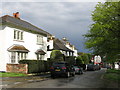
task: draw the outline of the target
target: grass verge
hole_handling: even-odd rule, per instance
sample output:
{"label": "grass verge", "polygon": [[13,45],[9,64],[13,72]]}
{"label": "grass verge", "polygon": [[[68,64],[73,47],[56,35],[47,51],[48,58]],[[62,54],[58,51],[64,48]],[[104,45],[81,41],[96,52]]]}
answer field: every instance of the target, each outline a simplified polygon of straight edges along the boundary
{"label": "grass verge", "polygon": [[26,74],[18,73],[14,73],[4,72],[0,72],[0,77],[16,77],[25,76],[29,76]]}
{"label": "grass verge", "polygon": [[104,75],[104,79],[105,79],[116,82],[120,82],[120,70],[108,69]]}

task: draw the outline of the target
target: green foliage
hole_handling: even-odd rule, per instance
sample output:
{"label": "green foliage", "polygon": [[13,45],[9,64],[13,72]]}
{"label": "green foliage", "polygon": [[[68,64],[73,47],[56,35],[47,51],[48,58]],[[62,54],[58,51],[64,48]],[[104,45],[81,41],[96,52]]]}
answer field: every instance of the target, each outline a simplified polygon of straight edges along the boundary
{"label": "green foliage", "polygon": [[107,2],[103,3],[98,3],[95,10],[94,10],[92,14],[92,18],[94,22],[91,26],[89,31],[85,36],[87,39],[85,43],[86,47],[87,48],[93,51],[94,54],[98,54],[102,56],[106,56],[106,59],[109,60],[115,61],[115,60],[119,58],[115,57],[120,53],[120,27],[119,29],[120,21],[120,2]]}
{"label": "green foliage", "polygon": [[109,80],[112,81],[120,82],[120,70],[108,69],[105,74],[104,77],[104,78]]}
{"label": "green foliage", "polygon": [[82,64],[84,64],[84,62],[82,58],[82,56],[78,56],[76,60],[76,64],[79,66]]}
{"label": "green foliage", "polygon": [[77,57],[76,62],[77,65],[85,64],[89,64],[90,61],[92,57],[93,56],[89,53],[80,53],[80,56]]}
{"label": "green foliage", "polygon": [[65,62],[69,63],[70,65],[74,65],[75,63],[75,57],[73,56],[66,56],[65,58]]}
{"label": "green foliage", "polygon": [[85,54],[81,55],[82,59],[84,62],[84,64],[89,64],[89,60],[90,62],[88,55],[84,53]]}
{"label": "green foliage", "polygon": [[41,60],[20,60],[19,63],[22,64],[28,64],[28,73],[34,73],[47,72],[49,69],[49,65],[47,61]]}
{"label": "green foliage", "polygon": [[53,50],[51,53],[50,58],[51,59],[47,61],[51,64],[54,62],[64,61],[65,56],[59,51],[61,50]]}

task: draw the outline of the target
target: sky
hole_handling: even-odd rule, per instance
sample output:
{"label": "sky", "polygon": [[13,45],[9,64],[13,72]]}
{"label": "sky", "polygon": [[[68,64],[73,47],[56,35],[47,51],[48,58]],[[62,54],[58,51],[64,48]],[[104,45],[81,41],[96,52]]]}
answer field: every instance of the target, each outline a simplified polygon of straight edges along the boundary
{"label": "sky", "polygon": [[[0,3],[2,6],[2,7],[0,10],[0,17],[4,15],[11,15],[11,17],[13,13],[18,12],[20,13],[20,18],[50,33],[56,37],[57,38],[61,39],[64,37],[66,37],[72,45],[73,44],[77,48],[79,52],[83,52],[87,53],[91,52],[89,50],[85,49],[85,44],[84,46],[85,38],[82,36],[85,34],[90,30],[90,26],[93,22],[91,16],[93,10],[95,10],[95,7],[97,3],[98,2],[94,0],[90,2],[91,1],[86,0],[83,2],[84,1],[72,0],[55,0],[57,1],[49,0],[51,1],[46,0],[42,1],[43,0],[29,0],[25,1],[21,0],[11,0],[11,2],[8,1],[10,0],[5,0]],[[97,1],[101,1],[103,0],[99,0]]]}

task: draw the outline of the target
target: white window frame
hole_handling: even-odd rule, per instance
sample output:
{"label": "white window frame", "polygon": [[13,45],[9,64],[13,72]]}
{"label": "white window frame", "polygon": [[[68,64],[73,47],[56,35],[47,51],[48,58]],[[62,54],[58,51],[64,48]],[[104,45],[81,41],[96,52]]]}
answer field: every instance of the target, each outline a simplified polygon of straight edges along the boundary
{"label": "white window frame", "polygon": [[16,61],[16,52],[11,52],[11,63],[15,63]]}
{"label": "white window frame", "polygon": [[37,44],[43,45],[43,36],[39,35],[37,35]]}
{"label": "white window frame", "polygon": [[17,63],[21,60],[26,59],[27,59],[27,57],[28,53],[24,52],[11,52],[11,62],[12,64]]}
{"label": "white window frame", "polygon": [[23,31],[20,31],[15,29],[14,32],[14,40],[23,41],[23,33],[24,35]]}

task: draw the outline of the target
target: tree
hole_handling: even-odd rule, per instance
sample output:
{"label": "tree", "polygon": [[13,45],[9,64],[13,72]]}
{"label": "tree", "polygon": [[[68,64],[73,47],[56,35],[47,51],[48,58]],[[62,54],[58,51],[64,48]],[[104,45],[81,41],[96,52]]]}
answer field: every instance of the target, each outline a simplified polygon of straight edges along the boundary
{"label": "tree", "polygon": [[82,56],[78,56],[76,59],[76,63],[79,67],[81,64],[84,64],[84,62],[82,58]]}
{"label": "tree", "polygon": [[120,2],[107,2],[103,3],[98,3],[95,8],[95,9],[92,14],[92,19],[94,22],[91,26],[89,32],[85,35],[83,35],[87,38],[85,43],[86,47],[87,48],[93,51],[94,54],[100,54],[102,56],[106,56],[107,60],[112,60],[114,61],[118,58],[116,57],[120,52],[120,27],[119,29],[120,23]]}

